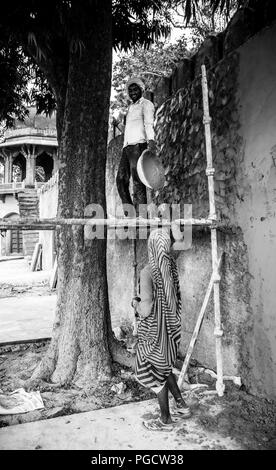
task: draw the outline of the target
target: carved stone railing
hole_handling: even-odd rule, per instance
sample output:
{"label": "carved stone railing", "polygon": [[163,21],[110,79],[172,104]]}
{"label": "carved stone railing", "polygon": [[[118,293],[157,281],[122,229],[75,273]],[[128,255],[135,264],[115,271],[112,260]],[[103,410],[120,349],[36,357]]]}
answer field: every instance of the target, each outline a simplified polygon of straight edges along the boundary
{"label": "carved stone railing", "polygon": [[43,129],[27,127],[28,128],[23,127],[25,128],[19,128],[11,130],[7,130],[5,133],[5,138],[8,139],[15,137],[30,135],[33,135],[47,137],[56,137],[57,133],[56,129]]}
{"label": "carved stone railing", "polygon": [[15,192],[17,192],[25,188],[25,181],[21,182],[16,182],[4,183],[0,183],[0,194],[11,194]]}

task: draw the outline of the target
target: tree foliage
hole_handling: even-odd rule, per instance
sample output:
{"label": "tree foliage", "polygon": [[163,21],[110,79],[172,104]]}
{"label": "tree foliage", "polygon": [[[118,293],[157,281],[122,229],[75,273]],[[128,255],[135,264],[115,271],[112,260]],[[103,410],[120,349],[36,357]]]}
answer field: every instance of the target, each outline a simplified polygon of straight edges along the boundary
{"label": "tree foliage", "polygon": [[161,77],[166,77],[170,76],[174,69],[180,61],[192,55],[207,36],[221,32],[226,28],[230,18],[236,10],[238,6],[236,0],[228,3],[226,10],[217,9],[213,12],[209,3],[202,1],[197,2],[197,7],[193,16],[189,22],[189,26],[186,25],[185,18],[185,10],[183,10],[183,4],[172,6],[170,12],[169,21],[175,27],[180,29],[182,34],[179,40],[173,43],[167,39],[159,40],[147,47],[134,47],[130,50],[119,53],[113,67],[113,77],[112,84],[115,91],[115,95],[111,105],[111,113],[116,116],[119,110],[124,113],[127,107],[128,101],[125,85],[128,79],[132,76],[138,75],[143,78],[146,86],[146,90],[151,91],[156,87]]}
{"label": "tree foliage", "polygon": [[29,104],[28,84],[30,79],[30,69],[27,58],[23,55],[22,50],[18,47],[14,47],[12,43],[8,42],[0,47],[0,72],[1,76],[0,81],[0,120],[5,120],[8,127],[13,124],[13,116],[17,116],[20,120],[25,118],[27,113],[26,105]]}
{"label": "tree foliage", "polygon": [[[87,20],[93,25],[93,4],[96,0],[88,2],[73,0],[50,0],[43,2],[36,0],[17,0],[2,5],[0,23],[0,121],[5,121],[7,126],[11,126],[16,118],[23,119],[27,114],[27,105],[36,104],[38,111],[50,114],[56,107],[56,93],[57,79],[53,79],[53,71],[56,66],[55,61],[50,58],[59,55],[59,67],[67,70],[70,50],[78,50],[80,54],[84,45],[82,38],[83,22]],[[233,4],[233,0],[204,0],[200,2],[193,0],[112,0],[113,36],[113,47],[118,51],[125,52],[138,46],[147,49],[155,42],[168,35],[172,24],[173,12],[179,6],[183,12],[183,24],[198,20],[202,7],[209,8],[213,15],[216,10],[229,12]],[[171,64],[166,63],[165,54],[162,54],[165,70],[169,70]],[[154,55],[154,50],[145,54],[145,61]],[[80,9],[87,10],[87,15],[78,15]],[[170,57],[176,51],[172,49],[167,51]],[[136,53],[142,57],[143,49]],[[244,3],[236,0],[237,5]]]}
{"label": "tree foliage", "polygon": [[[93,15],[93,7],[96,1],[58,0],[50,0],[44,3],[37,0],[6,2],[2,7],[0,22],[0,119],[5,121],[8,126],[13,125],[13,117],[23,119],[27,113],[27,105],[35,103],[39,112],[50,113],[56,107],[57,88],[59,88],[57,68],[62,68],[66,72],[68,65],[70,51],[77,51],[81,56],[84,46],[82,31],[86,28],[85,21],[90,22],[93,28],[93,21],[98,21]],[[167,10],[172,1],[157,1],[112,0],[113,33],[113,47],[119,50],[125,50],[138,44],[147,47],[155,40],[168,34],[170,28]],[[85,14],[79,15],[81,8]],[[54,60],[58,56],[58,64]]]}
{"label": "tree foliage", "polygon": [[183,11],[183,17],[184,23],[186,26],[192,21],[197,22],[202,13],[202,9],[205,8],[209,9],[211,15],[214,16],[218,12],[221,14],[225,14],[228,18],[233,8],[243,7],[247,7],[250,2],[250,0],[193,0],[183,0],[177,2],[173,6],[173,8],[181,7]]}
{"label": "tree foliage", "polygon": [[183,33],[184,37],[191,36],[196,45],[200,44],[206,37],[223,31],[227,26],[231,18],[237,10],[239,6],[239,2],[235,0],[230,1],[228,7],[229,8],[221,10],[220,8],[213,11],[209,3],[202,0],[197,1],[197,9],[187,25],[185,19],[185,11],[183,11],[183,7],[173,9],[172,18],[172,23],[175,28],[179,28]]}
{"label": "tree foliage", "polygon": [[56,101],[51,88],[45,76],[34,61],[29,57],[24,54],[22,48],[17,46],[15,47],[9,44],[3,46],[0,50],[0,70],[1,74],[0,83],[0,120],[5,122],[6,127],[12,127],[15,119],[24,120],[28,114],[28,106],[35,106],[39,114],[43,112],[47,115],[51,115],[56,107]]}

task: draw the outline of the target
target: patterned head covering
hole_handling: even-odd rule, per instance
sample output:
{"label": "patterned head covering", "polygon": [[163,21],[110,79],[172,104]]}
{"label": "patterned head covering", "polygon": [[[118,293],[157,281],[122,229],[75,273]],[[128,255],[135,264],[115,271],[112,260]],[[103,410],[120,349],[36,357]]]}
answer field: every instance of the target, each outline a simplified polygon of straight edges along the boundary
{"label": "patterned head covering", "polygon": [[162,263],[162,258],[164,257],[168,258],[170,255],[171,240],[166,229],[154,229],[150,234],[148,241],[148,254],[151,271],[153,279],[157,281],[158,279],[156,275],[159,270],[160,272],[160,267]]}
{"label": "patterned head covering", "polygon": [[136,379],[143,385],[154,389],[164,385],[171,372],[177,356],[181,333],[181,301],[177,268],[175,263],[170,254],[171,241],[168,232],[164,229],[156,229],[151,232],[148,241],[148,251],[149,261],[153,285],[153,306],[151,314],[142,321],[138,330],[138,344],[135,369],[136,375]]}
{"label": "patterned head covering", "polygon": [[170,254],[171,242],[170,236],[168,230],[163,228],[154,230],[151,233],[148,240],[148,254],[152,278],[157,287],[163,288],[165,296],[166,295],[168,304],[174,314],[176,314],[177,300],[175,281],[173,273],[176,269],[175,263]]}
{"label": "patterned head covering", "polygon": [[142,94],[145,90],[145,85],[143,81],[138,77],[131,77],[133,78],[129,79],[126,85],[126,90],[129,97],[129,93],[128,90],[130,85],[135,83],[135,84],[141,88]]}

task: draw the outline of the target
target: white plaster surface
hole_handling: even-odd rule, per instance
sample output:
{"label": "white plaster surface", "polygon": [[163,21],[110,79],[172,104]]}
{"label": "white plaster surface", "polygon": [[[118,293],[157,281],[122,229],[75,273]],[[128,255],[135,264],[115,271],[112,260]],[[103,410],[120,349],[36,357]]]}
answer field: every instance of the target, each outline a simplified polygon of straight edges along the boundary
{"label": "white plaster surface", "polygon": [[239,96],[241,122],[242,126],[240,131],[244,141],[244,157],[242,170],[243,178],[243,183],[240,190],[242,196],[236,206],[238,222],[242,228],[245,242],[248,250],[251,296],[251,307],[254,320],[250,359],[251,360],[253,388],[255,392],[276,397],[276,219],[276,95],[276,25],[262,31],[240,49]]}

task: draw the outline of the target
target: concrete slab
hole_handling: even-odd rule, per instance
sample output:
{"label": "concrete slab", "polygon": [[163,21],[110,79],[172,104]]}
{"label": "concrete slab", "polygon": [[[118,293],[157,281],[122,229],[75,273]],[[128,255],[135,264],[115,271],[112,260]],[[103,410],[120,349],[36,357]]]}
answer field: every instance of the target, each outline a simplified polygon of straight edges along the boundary
{"label": "concrete slab", "polygon": [[34,449],[53,450],[152,450],[200,450],[207,449],[214,450],[219,449],[231,450],[242,449],[241,445],[229,437],[224,437],[219,434],[205,430],[196,423],[196,419],[181,420],[172,432],[148,431],[142,424],[142,416],[146,413],[152,413],[156,408],[156,399],[142,402],[131,403],[120,406],[45,420],[11,426],[0,429],[0,450],[30,450]]}
{"label": "concrete slab", "polygon": [[9,256],[0,256],[0,262],[5,261],[16,260],[20,259],[24,259],[24,256],[22,255],[11,255]]}
{"label": "concrete slab", "polygon": [[0,299],[0,343],[3,343],[17,341],[24,341],[51,337],[54,318],[54,314],[56,303],[56,295],[46,296],[32,296],[8,298],[4,298]]}

